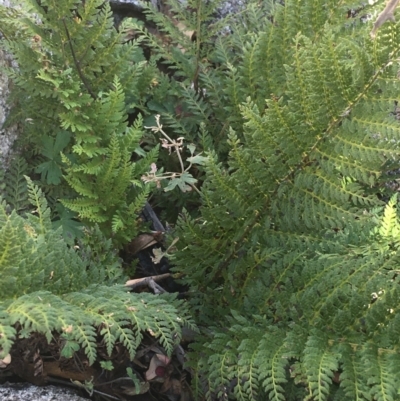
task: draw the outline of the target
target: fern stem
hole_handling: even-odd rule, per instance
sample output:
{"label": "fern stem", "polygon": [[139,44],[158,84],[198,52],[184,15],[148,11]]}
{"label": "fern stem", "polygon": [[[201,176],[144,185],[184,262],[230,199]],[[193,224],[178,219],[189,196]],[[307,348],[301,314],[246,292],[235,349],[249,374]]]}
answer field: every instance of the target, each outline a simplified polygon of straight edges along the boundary
{"label": "fern stem", "polygon": [[77,60],[68,29],[64,17],[62,20],[67,36],[71,52],[79,77],[80,77],[82,82],[93,99],[96,100],[96,96],[89,85],[80,67],[79,61]]}

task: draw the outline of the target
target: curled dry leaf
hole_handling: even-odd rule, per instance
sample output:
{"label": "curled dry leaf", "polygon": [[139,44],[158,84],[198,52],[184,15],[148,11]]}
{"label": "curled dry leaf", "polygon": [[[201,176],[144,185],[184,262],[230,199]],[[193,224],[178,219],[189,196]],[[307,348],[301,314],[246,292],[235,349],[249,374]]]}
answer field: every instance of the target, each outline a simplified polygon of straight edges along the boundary
{"label": "curled dry leaf", "polygon": [[131,242],[130,251],[134,254],[144,249],[157,243],[157,238],[156,240],[153,234],[142,234],[138,236]]}
{"label": "curled dry leaf", "polygon": [[150,363],[149,367],[145,374],[145,377],[147,381],[153,380],[159,378],[163,378],[165,375],[166,371],[166,367],[171,361],[171,360],[168,356],[161,354],[154,354],[154,355],[151,360]]}
{"label": "curled dry leaf", "polygon": [[156,264],[160,263],[162,258],[168,253],[166,252],[165,252],[160,248],[155,248],[152,250],[154,257],[152,255],[151,259],[154,264]]}
{"label": "curled dry leaf", "polygon": [[2,359],[0,359],[0,368],[4,368],[3,369],[7,367],[11,362],[11,356],[12,355],[8,354]]}
{"label": "curled dry leaf", "polygon": [[195,32],[194,30],[191,30],[186,27],[182,22],[178,22],[176,25],[179,30],[183,33],[190,39],[192,39],[192,37]]}
{"label": "curled dry leaf", "polygon": [[34,377],[39,376],[43,374],[43,361],[40,354],[40,350],[39,349],[34,353],[33,357],[34,371]]}

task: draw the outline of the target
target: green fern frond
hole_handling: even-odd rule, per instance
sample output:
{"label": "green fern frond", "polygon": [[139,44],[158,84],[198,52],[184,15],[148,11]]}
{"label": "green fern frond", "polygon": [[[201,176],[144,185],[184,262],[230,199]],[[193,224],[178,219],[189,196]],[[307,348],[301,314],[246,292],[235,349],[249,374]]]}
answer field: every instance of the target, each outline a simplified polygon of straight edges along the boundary
{"label": "green fern frond", "polygon": [[275,330],[270,333],[265,333],[260,340],[258,347],[257,364],[259,368],[259,380],[270,400],[277,401],[284,401],[285,399],[284,385],[288,382],[287,374],[288,356],[286,355],[287,351],[285,340],[285,334],[279,330]]}
{"label": "green fern frond", "polygon": [[338,360],[334,353],[330,348],[328,344],[328,338],[322,335],[322,333],[312,333],[308,339],[304,353],[304,366],[307,376],[308,383],[309,399],[327,400],[330,392],[329,386],[331,385],[334,374],[338,369]]}
{"label": "green fern frond", "polygon": [[34,226],[36,230],[39,234],[44,234],[51,229],[50,216],[50,210],[48,207],[47,202],[40,188],[37,187],[28,176],[24,176],[27,182],[28,194],[29,201],[36,209],[31,213],[37,214],[37,216],[32,215],[34,214],[29,215],[28,219]]}
{"label": "green fern frond", "polygon": [[[79,349],[83,349],[90,365],[97,361],[98,335],[102,338],[110,356],[118,343],[125,347],[132,360],[142,340],[144,331],[151,334],[164,348],[170,356],[180,340],[182,327],[186,325],[192,329],[197,330],[186,305],[171,295],[155,296],[149,293],[135,294],[128,292],[124,285],[114,285],[121,273],[120,261],[116,264],[117,257],[110,241],[106,242],[97,228],[86,241],[100,241],[104,247],[94,243],[90,249],[84,242],[80,244],[79,254],[64,241],[59,231],[52,230],[46,203],[42,192],[28,179],[29,196],[38,210],[39,217],[20,217],[14,210],[10,215],[6,211],[7,205],[2,201],[4,223],[0,229],[0,289],[3,296],[0,305],[0,347],[2,354],[7,355],[18,339],[28,338],[35,333],[42,333],[50,344],[56,334],[60,334],[65,342],[60,352],[63,357],[72,357]],[[101,250],[101,255],[96,254]]]}
{"label": "green fern frond", "polygon": [[3,307],[0,307],[0,334],[1,332],[0,339],[0,358],[4,358],[10,351],[13,344],[16,338],[17,330],[11,325],[11,321],[7,313]]}
{"label": "green fern frond", "polygon": [[124,227],[124,222],[121,218],[120,216],[114,215],[112,219],[112,231],[113,233],[117,233],[118,231],[123,229]]}
{"label": "green fern frond", "polygon": [[19,212],[27,208],[28,202],[28,196],[27,185],[25,177],[28,171],[28,166],[25,160],[21,157],[17,157],[12,160],[8,168],[6,173],[5,178],[4,198],[9,205],[15,210]]}
{"label": "green fern frond", "polygon": [[[289,1],[268,9],[268,17],[258,22],[254,18],[254,7],[245,13],[243,27],[237,19],[238,33],[219,39],[215,55],[221,64],[202,81],[210,84],[207,95],[229,122],[229,129],[221,122],[217,129],[227,131],[229,154],[226,164],[212,151],[205,168],[207,179],[203,185],[201,214],[195,220],[185,215],[179,221],[176,233],[179,238],[175,271],[183,276],[182,282],[192,289],[191,303],[199,321],[207,325],[219,318],[224,322],[212,331],[215,339],[200,344],[193,356],[199,379],[207,377],[209,381],[203,391],[209,399],[219,392],[224,398],[289,400],[306,399],[328,400],[341,395],[347,399],[396,399],[395,390],[398,381],[391,364],[399,346],[397,309],[398,233],[399,224],[394,197],[383,210],[388,193],[387,182],[398,178],[400,126],[394,111],[399,96],[398,85],[399,26],[386,23],[375,42],[369,36],[370,24],[342,17],[355,5],[351,2],[317,1],[308,0],[303,2]],[[245,317],[231,329],[231,314]],[[373,366],[370,377],[362,373],[362,366]],[[259,336],[249,334],[257,325],[261,325]],[[263,316],[263,324],[252,320],[255,315]],[[374,10],[377,6],[365,6],[364,12]],[[245,24],[253,20],[251,31]],[[279,341],[271,339],[278,332]]]}
{"label": "green fern frond", "polygon": [[391,357],[389,353],[380,353],[377,348],[377,347],[372,344],[367,344],[363,350],[362,357],[365,369],[368,376],[368,383],[370,387],[370,391],[369,392],[373,398],[378,400],[391,399],[397,399],[398,391],[397,381],[392,380],[395,374],[394,365],[398,363],[398,356]]}
{"label": "green fern frond", "polygon": [[103,216],[102,209],[96,199],[84,198],[77,198],[79,199],[67,200],[62,200],[62,204],[69,209],[78,213],[81,219],[90,221],[95,223],[104,222],[108,220],[106,216]]}
{"label": "green fern frond", "polygon": [[349,344],[342,344],[339,349],[341,351],[343,371],[340,376],[341,381],[341,385],[346,395],[348,400],[364,400],[364,395],[368,393],[368,384],[364,381],[365,373],[365,367],[361,358],[360,357],[360,350],[353,350]]}
{"label": "green fern frond", "polygon": [[[65,196],[66,191],[59,191],[60,197],[65,206],[76,212],[86,224],[103,223],[100,228],[108,235],[112,235],[112,216],[126,214],[134,197],[131,182],[140,180],[140,174],[149,169],[144,164],[156,158],[156,149],[136,167],[131,158],[133,152],[138,149],[143,130],[141,116],[132,128],[128,128],[128,102],[149,90],[155,76],[156,66],[154,61],[147,62],[140,47],[141,39],[126,41],[127,30],[131,29],[133,22],[125,21],[119,31],[115,29],[110,5],[99,0],[92,0],[87,2],[71,1],[38,3],[34,1],[24,0],[24,12],[18,15],[18,23],[11,23],[7,17],[9,13],[5,7],[0,8],[0,23],[8,33],[10,25],[18,25],[18,31],[12,34],[4,44],[18,63],[18,69],[8,71],[14,83],[14,90],[11,96],[15,101],[14,117],[24,122],[24,135],[21,139],[22,148],[42,147],[42,138],[46,137],[50,141],[62,130],[72,138],[62,150],[61,162],[57,166],[57,186],[62,175],[71,192]],[[128,223],[120,228],[121,234],[115,241],[130,241],[137,233],[136,228]],[[137,101],[143,111],[146,100]],[[130,222],[139,216],[137,212],[129,217]],[[47,167],[42,164],[37,168],[42,172]],[[57,152],[51,157],[59,157]],[[30,101],[26,103],[27,93]]]}
{"label": "green fern frond", "polygon": [[397,192],[391,198],[385,207],[384,211],[384,215],[381,222],[381,226],[379,230],[379,234],[384,238],[388,238],[397,239],[399,234],[399,227],[396,207],[397,201]]}

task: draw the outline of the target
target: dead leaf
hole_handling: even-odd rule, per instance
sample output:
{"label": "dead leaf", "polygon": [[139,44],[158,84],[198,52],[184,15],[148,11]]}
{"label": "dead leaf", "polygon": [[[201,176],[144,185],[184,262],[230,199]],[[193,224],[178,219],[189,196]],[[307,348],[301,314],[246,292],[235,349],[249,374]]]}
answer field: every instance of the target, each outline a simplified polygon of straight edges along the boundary
{"label": "dead leaf", "polygon": [[41,376],[43,373],[43,361],[41,357],[40,352],[38,349],[34,354],[33,356],[34,374],[35,378],[37,376]]}
{"label": "dead leaf", "polygon": [[192,39],[193,35],[195,31],[193,30],[188,30],[186,26],[181,22],[178,22],[176,25],[176,27],[186,36],[190,38],[188,39]]}
{"label": "dead leaf", "polygon": [[147,248],[157,243],[158,242],[154,235],[149,233],[144,233],[146,234],[141,234],[134,239],[132,241],[129,247],[130,253],[135,254],[142,250]]}
{"label": "dead leaf", "polygon": [[158,378],[162,378],[165,376],[166,370],[167,365],[171,362],[171,359],[167,356],[163,354],[154,354],[150,362],[149,369],[145,372],[145,377],[147,381],[153,380]]}
{"label": "dead leaf", "polygon": [[55,377],[61,379],[71,380],[75,380],[81,382],[90,381],[93,376],[98,374],[93,366],[88,366],[82,365],[82,370],[78,371],[74,369],[64,367],[60,367],[60,361],[44,361],[43,368],[43,376],[50,376]]}
{"label": "dead leaf", "polygon": [[141,234],[132,240],[132,241],[128,246],[128,248],[129,252],[135,254],[142,250],[147,248],[163,240],[164,234],[162,231],[153,231],[150,233]]}
{"label": "dead leaf", "polygon": [[177,345],[174,351],[175,354],[179,363],[183,366],[185,363],[185,352],[181,345]]}
{"label": "dead leaf", "polygon": [[142,364],[138,358],[134,358],[133,361],[133,363],[141,367],[142,368],[146,368],[146,367],[143,363]]}
{"label": "dead leaf", "polygon": [[11,362],[11,356],[12,355],[8,354],[2,359],[0,359],[0,368],[4,368],[3,369],[7,367]]}
{"label": "dead leaf", "polygon": [[152,250],[154,257],[151,257],[152,262],[155,264],[156,264],[160,263],[161,259],[168,253],[166,252],[165,252],[160,248],[155,248]]}

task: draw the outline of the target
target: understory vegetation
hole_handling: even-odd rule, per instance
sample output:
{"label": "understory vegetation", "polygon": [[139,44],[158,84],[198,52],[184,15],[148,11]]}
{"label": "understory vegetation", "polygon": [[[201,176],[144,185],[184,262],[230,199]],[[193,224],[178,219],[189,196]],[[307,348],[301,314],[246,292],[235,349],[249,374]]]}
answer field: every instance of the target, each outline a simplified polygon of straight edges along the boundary
{"label": "understory vegetation", "polygon": [[[397,209],[400,172],[400,28],[385,10],[371,35],[376,18],[386,6],[382,0],[371,5],[358,0],[248,1],[244,8],[221,19],[217,14],[222,1],[170,0],[159,11],[144,3],[141,18],[125,18],[120,24],[114,20],[110,4],[101,0],[22,0],[13,8],[0,7],[1,44],[13,57],[17,65],[5,71],[14,82],[7,125],[19,124],[20,134],[15,144],[15,157],[2,173],[0,216],[0,369],[7,368],[23,344],[34,349],[25,359],[27,364],[46,352],[59,361],[79,361],[83,367],[127,373],[134,386],[124,397],[133,397],[151,390],[186,400],[296,401],[301,400],[400,400],[400,300],[399,269],[400,223]],[[173,267],[164,275],[178,283],[178,293],[162,293],[162,282],[151,287],[155,293],[135,291],[143,273],[140,264],[135,268],[129,255],[149,246],[143,240],[159,244],[150,257],[156,265],[165,255]],[[163,233],[142,218],[147,201],[167,227]],[[102,386],[100,376],[83,385],[92,392]],[[31,377],[40,377],[46,369],[35,368]],[[183,330],[196,335],[187,344]],[[155,353],[144,362],[145,353]]]}

